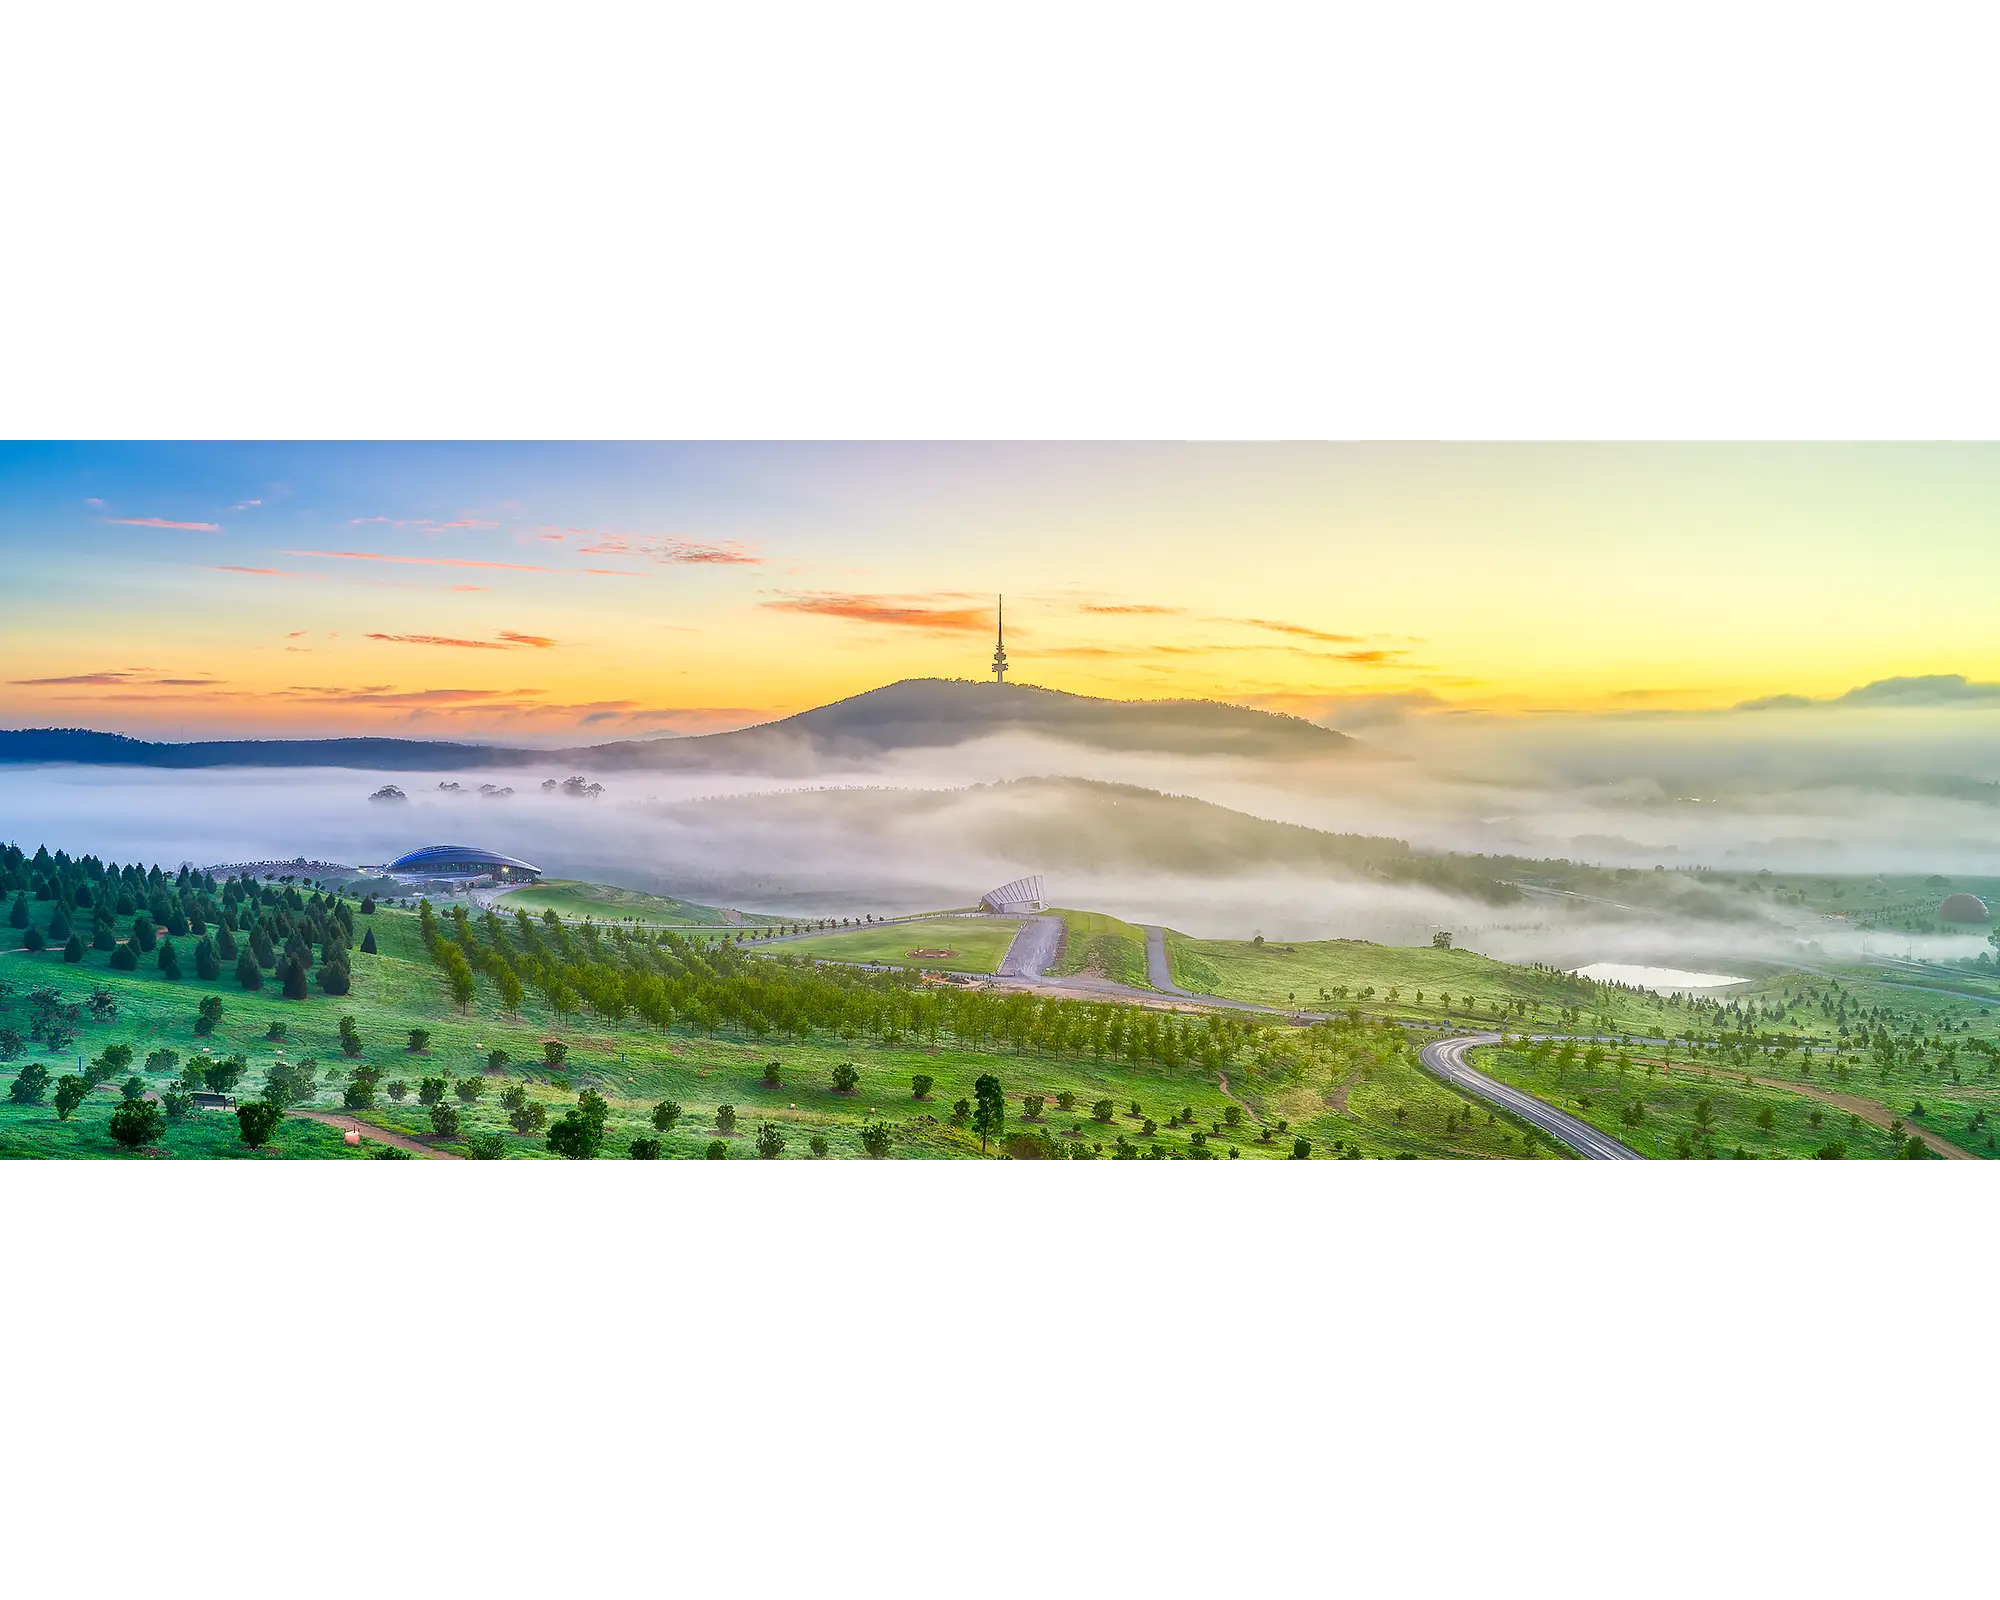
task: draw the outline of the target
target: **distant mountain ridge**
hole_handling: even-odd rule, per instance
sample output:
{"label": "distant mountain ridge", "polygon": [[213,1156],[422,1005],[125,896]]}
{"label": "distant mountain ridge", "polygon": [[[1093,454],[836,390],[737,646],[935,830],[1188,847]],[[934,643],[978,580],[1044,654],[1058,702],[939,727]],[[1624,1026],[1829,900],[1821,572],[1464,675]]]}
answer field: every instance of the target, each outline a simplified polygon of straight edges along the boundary
{"label": "distant mountain ridge", "polygon": [[1116,701],[1023,685],[920,678],[892,684],[766,724],[729,732],[554,749],[376,737],[157,743],[83,729],[0,730],[0,762],[62,762],[171,768],[337,766],[379,771],[452,770],[502,766],[567,766],[582,771],[743,771],[802,775],[907,750],[943,749],[994,736],[1037,737],[1109,751],[1299,760],[1375,755],[1357,740],[1302,718],[1214,701]]}

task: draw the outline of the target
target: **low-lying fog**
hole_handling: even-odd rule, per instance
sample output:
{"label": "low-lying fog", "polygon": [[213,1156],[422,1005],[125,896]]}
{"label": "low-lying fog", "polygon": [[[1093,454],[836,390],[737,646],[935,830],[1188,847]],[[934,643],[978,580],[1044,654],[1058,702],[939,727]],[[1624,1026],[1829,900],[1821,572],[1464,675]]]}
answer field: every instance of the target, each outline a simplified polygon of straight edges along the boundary
{"label": "low-lying fog", "polygon": [[[68,766],[0,767],[0,831],[19,844],[174,864],[303,857],[375,865],[424,843],[472,843],[523,857],[555,876],[592,878],[745,909],[824,914],[894,913],[971,903],[981,891],[1026,872],[1044,872],[1052,904],[1085,906],[1210,937],[1363,938],[1421,944],[1438,928],[1497,957],[1565,965],[1617,960],[1728,972],[1730,962],[1861,954],[1863,935],[1797,909],[1744,898],[1740,920],[1717,923],[1544,895],[1497,908],[1434,891],[1252,861],[1192,871],[1123,850],[1114,862],[1062,849],[1062,821],[1034,791],[984,790],[914,806],[842,804],[855,787],[943,791],[1033,774],[1087,777],[1198,797],[1260,818],[1404,839],[1422,848],[1563,858],[1611,866],[1710,866],[1743,871],[2000,875],[2000,790],[1986,789],[1989,745],[1957,733],[1874,744],[1862,732],[1831,738],[1827,713],[1766,720],[1742,713],[1715,732],[1623,721],[1586,727],[1476,721],[1356,731],[1401,759],[1283,766],[1098,752],[1013,738],[889,759],[869,771],[843,770],[828,794],[762,775],[600,773],[604,795],[580,800],[540,790],[556,770],[384,774],[341,769],[167,770]],[[1985,948],[1979,932],[1953,937],[1869,936],[1874,951],[1956,958]],[[410,796],[402,805],[369,801],[385,781]],[[689,804],[714,797],[775,795],[783,801]],[[505,799],[479,796],[478,783],[513,788]]]}

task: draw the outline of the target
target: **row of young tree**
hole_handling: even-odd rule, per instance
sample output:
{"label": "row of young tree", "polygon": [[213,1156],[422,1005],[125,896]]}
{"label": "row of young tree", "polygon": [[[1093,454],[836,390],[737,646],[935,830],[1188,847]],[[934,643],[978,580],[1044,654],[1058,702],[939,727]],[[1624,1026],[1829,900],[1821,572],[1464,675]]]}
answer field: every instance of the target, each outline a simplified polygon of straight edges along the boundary
{"label": "row of young tree", "polygon": [[[886,1043],[947,1038],[974,1048],[994,1046],[1201,1071],[1263,1070],[1295,1047],[1300,1030],[1278,1028],[1247,1016],[1189,1014],[1115,1002],[937,986],[914,974],[819,962],[797,955],[767,957],[617,924],[567,927],[550,911],[538,921],[521,910],[506,918],[488,909],[476,922],[460,904],[440,918],[426,900],[418,907],[421,937],[456,1003],[469,1006],[483,977],[507,1013],[518,1013],[531,989],[563,1020],[587,1010],[615,1024],[633,1018],[658,1029],[713,1035],[727,1028],[756,1038],[864,1037]],[[1354,1026],[1334,1019],[1325,1028]]]}

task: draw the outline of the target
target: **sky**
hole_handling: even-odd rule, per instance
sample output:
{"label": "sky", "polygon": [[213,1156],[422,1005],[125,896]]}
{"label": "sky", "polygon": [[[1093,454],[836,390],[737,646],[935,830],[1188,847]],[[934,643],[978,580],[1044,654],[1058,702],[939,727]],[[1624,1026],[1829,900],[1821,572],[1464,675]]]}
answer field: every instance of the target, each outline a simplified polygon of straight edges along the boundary
{"label": "sky", "polygon": [[368,733],[560,743],[743,726],[908,677],[987,675],[995,595],[1005,592],[1012,680],[1114,698],[1223,698],[1365,727],[1385,713],[1514,717],[1708,711],[1759,701],[1897,711],[2000,699],[2000,644],[1986,618],[2000,575],[2000,448],[1976,445],[1469,445],[281,444],[0,444],[0,544],[13,601],[0,652],[0,726],[80,726],[157,738]]}

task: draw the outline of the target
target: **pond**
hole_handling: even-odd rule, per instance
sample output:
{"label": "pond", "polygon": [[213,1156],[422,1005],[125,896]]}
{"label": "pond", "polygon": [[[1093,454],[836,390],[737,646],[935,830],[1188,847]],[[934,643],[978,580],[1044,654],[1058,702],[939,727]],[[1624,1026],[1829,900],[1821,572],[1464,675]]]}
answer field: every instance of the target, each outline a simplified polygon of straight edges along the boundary
{"label": "pond", "polygon": [[1649,989],[1659,993],[1711,990],[1747,982],[1739,977],[1654,966],[1606,962],[1601,962],[1574,969],[1576,974],[1596,981]]}

